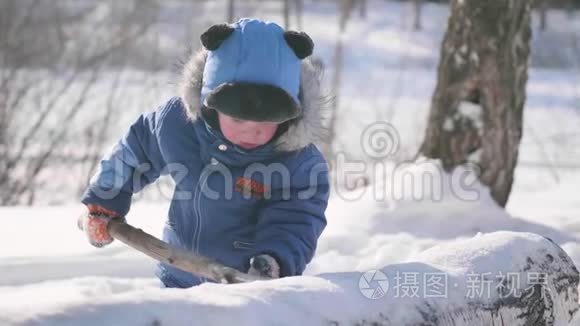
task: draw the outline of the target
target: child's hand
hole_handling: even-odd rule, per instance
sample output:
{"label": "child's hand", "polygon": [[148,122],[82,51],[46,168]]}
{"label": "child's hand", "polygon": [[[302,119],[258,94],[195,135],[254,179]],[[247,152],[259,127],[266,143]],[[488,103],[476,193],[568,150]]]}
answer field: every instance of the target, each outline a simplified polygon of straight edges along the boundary
{"label": "child's hand", "polygon": [[248,270],[248,274],[252,275],[268,277],[275,278],[280,278],[280,268],[278,263],[275,258],[269,255],[263,254],[265,255],[260,255],[250,258],[250,269]]}
{"label": "child's hand", "polygon": [[118,214],[97,205],[87,204],[88,213],[81,216],[78,221],[78,227],[85,232],[90,243],[94,246],[100,248],[110,244],[114,239],[109,234],[107,230],[107,224],[111,218],[121,218]]}

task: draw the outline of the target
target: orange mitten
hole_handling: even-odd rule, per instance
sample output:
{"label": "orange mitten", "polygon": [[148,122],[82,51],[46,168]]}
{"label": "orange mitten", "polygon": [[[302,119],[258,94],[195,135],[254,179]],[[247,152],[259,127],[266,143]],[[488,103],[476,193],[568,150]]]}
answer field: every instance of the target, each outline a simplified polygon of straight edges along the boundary
{"label": "orange mitten", "polygon": [[93,204],[87,205],[88,210],[88,214],[82,215],[78,222],[78,226],[85,232],[90,243],[94,246],[99,248],[110,244],[114,239],[109,234],[107,230],[107,224],[111,218],[124,218],[115,212]]}

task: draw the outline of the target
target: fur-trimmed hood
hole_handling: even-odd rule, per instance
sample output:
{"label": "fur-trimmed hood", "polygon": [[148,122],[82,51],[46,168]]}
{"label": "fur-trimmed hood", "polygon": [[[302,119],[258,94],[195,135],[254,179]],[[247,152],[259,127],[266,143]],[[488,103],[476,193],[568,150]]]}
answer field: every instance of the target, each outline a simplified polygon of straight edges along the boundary
{"label": "fur-trimmed hood", "polygon": [[[304,59],[301,64],[300,88],[298,96],[302,110],[301,115],[290,122],[288,129],[276,139],[276,149],[280,151],[293,151],[301,149],[312,143],[320,147],[321,143],[325,140],[326,130],[324,123],[324,109],[326,101],[321,88],[321,72],[310,59]],[[191,55],[184,66],[179,86],[179,94],[187,109],[190,120],[195,120],[201,118],[201,94],[203,83],[203,73],[208,53],[206,49],[202,49]]]}

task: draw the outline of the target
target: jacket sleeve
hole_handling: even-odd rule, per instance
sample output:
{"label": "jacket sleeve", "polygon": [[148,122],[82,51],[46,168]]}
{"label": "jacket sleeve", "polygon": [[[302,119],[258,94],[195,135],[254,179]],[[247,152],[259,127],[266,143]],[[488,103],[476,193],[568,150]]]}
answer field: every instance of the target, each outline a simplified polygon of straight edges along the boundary
{"label": "jacket sleeve", "polygon": [[[295,174],[299,175],[293,181],[289,189],[272,189],[272,200],[267,200],[258,215],[254,249],[256,254],[268,254],[274,257],[280,265],[281,277],[301,275],[307,265],[313,258],[317,245],[317,241],[327,224],[325,214],[329,196],[328,167],[321,155],[316,159],[310,160],[301,166]],[[285,190],[287,195],[282,194]]]}
{"label": "jacket sleeve", "polygon": [[153,112],[142,114],[130,127],[128,131],[102,159],[97,172],[92,178],[88,187],[81,199],[82,204],[96,204],[125,216],[129,212],[132,194],[137,192],[147,185],[155,181],[159,176],[165,164],[158,143],[158,129],[167,110],[172,104],[173,100]]}

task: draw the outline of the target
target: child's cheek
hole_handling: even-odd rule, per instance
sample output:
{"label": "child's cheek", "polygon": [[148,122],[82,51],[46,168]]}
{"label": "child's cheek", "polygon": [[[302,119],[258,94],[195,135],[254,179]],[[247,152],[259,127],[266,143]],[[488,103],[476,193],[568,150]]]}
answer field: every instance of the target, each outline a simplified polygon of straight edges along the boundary
{"label": "child's cheek", "polygon": [[273,125],[275,126],[269,126],[269,128],[268,129],[264,131],[264,136],[263,143],[266,143],[272,139],[276,132],[278,127],[278,125]]}
{"label": "child's cheek", "polygon": [[222,126],[222,131],[226,139],[231,142],[235,144],[239,141],[237,137],[235,136],[238,134],[235,129],[230,126],[225,125],[227,126]]}

